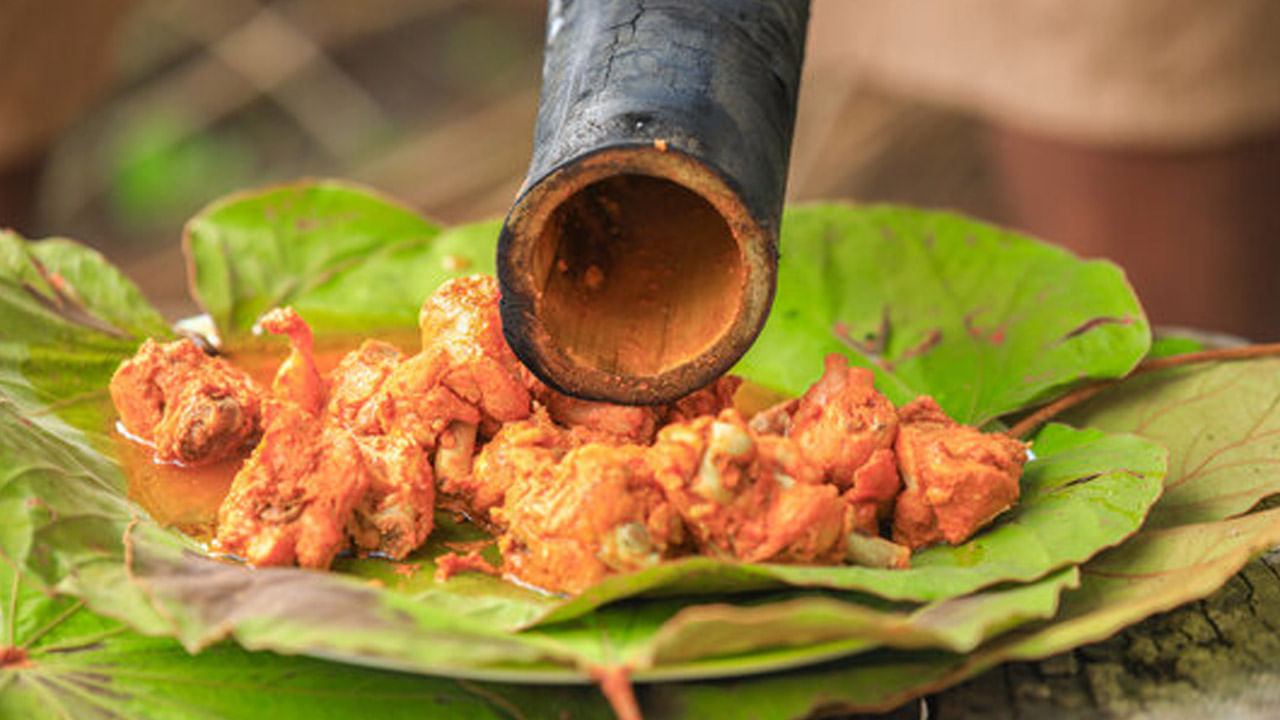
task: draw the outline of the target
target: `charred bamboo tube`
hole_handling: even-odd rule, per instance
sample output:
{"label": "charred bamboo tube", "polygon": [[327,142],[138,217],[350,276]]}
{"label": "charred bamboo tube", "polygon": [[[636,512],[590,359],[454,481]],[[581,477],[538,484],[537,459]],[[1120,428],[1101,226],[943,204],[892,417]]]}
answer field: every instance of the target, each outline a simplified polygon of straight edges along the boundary
{"label": "charred bamboo tube", "polygon": [[656,3],[639,0],[551,0],[541,93],[531,170],[502,228],[497,259],[505,334],[517,355],[542,381],[573,396],[633,404],[661,404],[702,386],[727,370],[751,345],[766,320],[776,284],[777,244],[808,16],[808,0],[708,0]]}

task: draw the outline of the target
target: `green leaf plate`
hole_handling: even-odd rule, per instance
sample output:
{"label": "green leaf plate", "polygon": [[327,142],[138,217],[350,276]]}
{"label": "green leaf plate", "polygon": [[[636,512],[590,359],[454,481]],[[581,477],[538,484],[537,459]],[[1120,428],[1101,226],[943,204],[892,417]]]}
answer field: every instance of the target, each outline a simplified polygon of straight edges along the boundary
{"label": "green leaf plate", "polygon": [[[114,458],[106,379],[143,336],[167,333],[133,286],[93,252],[65,241],[28,243],[7,235],[0,244],[0,299],[7,322],[0,331],[0,508],[5,518],[0,543],[16,566],[54,589],[83,598],[93,610],[151,635],[172,635],[193,651],[233,636],[241,645],[439,674],[539,682],[588,679],[597,668],[622,664],[645,679],[713,677],[790,667],[887,646],[966,652],[1020,624],[1054,616],[1059,592],[1077,583],[1075,565],[1134,533],[1159,493],[1165,464],[1163,448],[1138,438],[1051,426],[1037,438],[1021,505],[967,545],[923,551],[910,571],[743,565],[696,558],[609,581],[575,599],[552,597],[484,576],[464,576],[438,585],[431,577],[431,558],[444,550],[438,538],[411,560],[423,569],[404,579],[383,562],[350,560],[336,573],[248,568],[207,558],[193,540],[157,525],[127,497],[127,484]],[[896,400],[931,392],[963,419],[983,423],[1078,382],[1125,373],[1150,344],[1146,321],[1118,270],[956,216],[896,209],[819,206],[789,211],[777,313],[741,370],[764,385],[793,392],[817,375],[823,353],[838,349],[875,368]],[[283,302],[296,306],[322,335],[411,326],[421,300],[445,277],[490,269],[496,223],[443,230],[374,194],[340,183],[321,181],[238,195],[211,206],[187,226],[195,292],[234,350],[262,310]],[[965,260],[977,247],[992,270],[978,278]],[[808,282],[815,267],[826,273],[824,283]],[[875,317],[877,338],[861,330]]]}

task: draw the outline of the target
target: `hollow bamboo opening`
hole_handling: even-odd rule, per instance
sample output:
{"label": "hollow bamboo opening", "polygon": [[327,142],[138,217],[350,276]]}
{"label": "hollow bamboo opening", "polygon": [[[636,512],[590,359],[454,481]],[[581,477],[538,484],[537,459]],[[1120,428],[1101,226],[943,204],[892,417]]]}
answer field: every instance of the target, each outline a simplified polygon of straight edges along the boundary
{"label": "hollow bamboo opening", "polygon": [[566,392],[583,397],[639,404],[665,402],[709,383],[743,353],[763,323],[773,291],[774,267],[771,240],[718,176],[690,157],[645,146],[605,150],[550,174],[521,197],[508,220],[499,256],[499,276],[503,283],[505,332],[518,355],[541,379]]}
{"label": "hollow bamboo opening", "polygon": [[577,191],[556,208],[536,240],[533,252],[540,316],[549,339],[574,361],[607,373],[635,376],[656,375],[699,357],[729,330],[740,304],[746,262],[727,223],[704,198],[669,180],[626,173],[597,181]]}

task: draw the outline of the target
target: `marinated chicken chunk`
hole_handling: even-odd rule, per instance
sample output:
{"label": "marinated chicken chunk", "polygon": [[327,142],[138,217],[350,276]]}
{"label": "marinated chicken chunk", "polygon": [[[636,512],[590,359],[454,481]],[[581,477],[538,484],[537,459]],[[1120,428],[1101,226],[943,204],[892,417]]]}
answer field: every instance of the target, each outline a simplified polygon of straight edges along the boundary
{"label": "marinated chicken chunk", "polygon": [[347,530],[356,549],[362,552],[374,552],[393,559],[402,559],[425,542],[433,527],[436,487],[426,451],[410,437],[401,432],[383,436],[353,436],[354,441],[360,455],[360,471],[369,477],[367,490],[354,508]]}
{"label": "marinated chicken chunk", "polygon": [[268,426],[262,441],[236,476],[219,510],[217,537],[219,548],[256,566],[297,564],[309,568],[326,569],[337,554],[349,548],[400,559],[419,546],[432,530],[435,488],[429,464],[422,448],[405,435],[359,436],[290,402],[271,402],[268,412]]}
{"label": "marinated chicken chunk", "polygon": [[308,412],[317,413],[324,407],[328,392],[328,387],[317,366],[314,356],[314,343],[311,329],[291,306],[270,310],[260,319],[258,325],[263,331],[287,336],[290,344],[290,353],[277,370],[272,387],[272,396],[278,400],[292,402]]}
{"label": "marinated chicken chunk", "polygon": [[134,357],[122,363],[112,378],[108,389],[126,432],[154,446],[156,460],[194,465],[208,464],[242,451],[261,433],[261,389],[243,372],[221,359],[207,355],[188,339],[163,344],[147,339]]}
{"label": "marinated chicken chunk", "polygon": [[[506,424],[476,455],[473,474],[441,482],[441,491],[460,500],[463,508],[475,518],[485,520],[490,509],[501,504],[506,490],[519,475],[549,471],[570,449],[594,442],[609,445],[648,445],[653,441],[659,418],[668,412],[667,408],[628,406],[582,400],[564,395],[548,387],[525,370],[523,379],[535,402],[535,414],[528,419]],[[723,378],[706,390],[693,394],[691,403],[682,406],[688,412],[697,407],[722,409],[741,381],[736,378]]]}
{"label": "marinated chicken chunk", "polygon": [[796,444],[786,438],[753,435],[737,412],[730,409],[716,418],[703,417],[665,427],[647,457],[659,483],[701,551],[746,561],[834,562],[842,558],[846,516],[851,509],[839,498],[838,488],[823,482],[821,470],[802,455]]}
{"label": "marinated chicken chunk", "polygon": [[272,402],[268,405],[266,427],[262,440],[236,477],[218,512],[217,543],[221,550],[259,566],[297,564],[306,568],[327,569],[335,556],[349,545],[347,527],[354,509],[369,489],[371,477],[364,467],[360,449],[351,434],[335,427],[325,427],[323,420],[293,402]]}
{"label": "marinated chicken chunk", "polygon": [[643,448],[592,443],[569,451],[549,474],[539,473],[519,476],[507,491],[505,503],[491,512],[503,530],[498,543],[504,559],[504,570],[525,582],[550,590],[577,593],[613,572],[633,571],[654,564],[671,555],[683,540],[680,518],[664,497],[644,457]]}
{"label": "marinated chicken chunk", "polygon": [[356,429],[364,434],[383,434],[399,429],[410,434],[423,446],[434,451],[442,433],[453,423],[460,422],[478,426],[482,415],[475,406],[457,394],[444,383],[449,370],[449,356],[435,347],[424,350],[402,362],[390,372],[381,386],[369,399],[357,414]]}
{"label": "marinated chicken chunk", "polygon": [[545,411],[540,409],[529,419],[507,423],[475,456],[470,473],[448,476],[439,483],[441,492],[455,499],[465,511],[475,519],[485,521],[490,520],[490,511],[504,503],[507,491],[520,478],[541,478],[535,482],[549,482],[556,466],[568,451],[578,445],[571,433],[553,423]]}
{"label": "marinated chicken chunk", "polygon": [[395,427],[375,433],[358,433],[355,428],[361,412],[394,372],[403,365],[401,353],[391,345],[370,341],[345,357],[328,377],[322,376],[315,362],[311,329],[290,307],[266,313],[260,324],[267,331],[288,336],[292,350],[277,372],[272,386],[271,425],[262,442],[238,474],[219,512],[218,541],[223,549],[256,565],[296,564],[316,568],[326,568],[338,553],[351,548],[363,553],[377,553],[400,559],[423,543],[433,527],[435,487],[428,452],[412,436]]}
{"label": "marinated chicken chunk", "polygon": [[855,507],[858,528],[866,535],[878,535],[880,524],[890,513],[894,499],[901,488],[893,448],[898,429],[898,418],[893,404],[873,387],[873,373],[863,368],[851,367],[842,355],[833,354],[826,356],[824,374],[798,401],[753,422],[754,426],[766,431],[776,427],[793,440],[805,456],[821,468],[825,479],[840,488],[846,500]]}
{"label": "marinated chicken chunk", "polygon": [[627,406],[581,399],[567,396],[543,385],[535,379],[533,395],[545,408],[550,417],[558,423],[569,428],[584,441],[595,439],[611,444],[621,443],[648,444],[652,442],[658,425],[659,412],[656,408],[645,406]]}
{"label": "marinated chicken chunk", "polygon": [[379,434],[398,427],[412,434],[425,448],[434,449],[445,431],[458,423],[475,425],[489,436],[496,432],[501,423],[528,417],[531,407],[529,394],[522,381],[521,367],[501,335],[497,283],[490,277],[474,276],[449,281],[425,302],[419,317],[423,350],[395,367],[359,411],[355,425],[363,432]]}
{"label": "marinated chicken chunk", "polygon": [[1027,445],[1002,434],[986,434],[950,419],[931,397],[920,397],[899,410],[901,424],[895,448],[906,489],[897,498],[893,519],[893,539],[914,549],[942,541],[958,545],[1013,505],[1019,497],[1019,478],[1027,456]]}
{"label": "marinated chicken chunk", "polygon": [[428,298],[420,311],[419,323],[424,351],[432,348],[442,350],[447,358],[447,367],[442,379],[444,385],[480,411],[487,435],[493,435],[499,423],[527,418],[530,412],[530,397],[522,378],[522,367],[504,339],[499,309],[499,291],[496,279],[488,276],[476,275],[448,281]]}
{"label": "marinated chicken chunk", "polygon": [[727,409],[734,407],[734,397],[743,383],[742,378],[731,375],[726,375],[717,379],[707,386],[675,401],[662,409],[662,423],[667,424],[687,421],[703,416],[715,416]]}
{"label": "marinated chicken chunk", "polygon": [[382,386],[387,378],[404,359],[403,352],[389,343],[368,339],[356,350],[345,355],[331,374],[329,394],[326,412],[330,418],[344,426],[354,427],[363,408]]}
{"label": "marinated chicken chunk", "polygon": [[846,358],[836,353],[826,356],[824,374],[800,399],[793,414],[789,434],[809,459],[823,468],[828,479],[845,491],[858,485],[857,474],[878,452],[891,452],[898,429],[898,417],[893,404],[873,387],[874,375],[868,369],[849,366]]}

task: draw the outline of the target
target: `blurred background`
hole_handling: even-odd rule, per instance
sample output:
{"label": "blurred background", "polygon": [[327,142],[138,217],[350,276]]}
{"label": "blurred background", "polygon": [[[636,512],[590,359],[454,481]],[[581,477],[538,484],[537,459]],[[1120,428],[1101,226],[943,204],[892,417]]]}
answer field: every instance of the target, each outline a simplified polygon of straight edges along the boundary
{"label": "blurred background", "polygon": [[[1140,0],[1094,4],[1057,0],[919,0],[815,0],[789,184],[791,200],[846,199],[946,208],[1022,229],[1090,256],[1112,257],[1126,268],[1155,321],[1234,333],[1263,341],[1280,333],[1280,157],[1280,4],[1267,0]],[[302,176],[339,176],[374,185],[446,223],[504,214],[527,170],[537,98],[546,3],[509,0],[0,0],[0,223],[31,237],[62,234],[91,243],[119,263],[170,318],[190,312],[178,241],[182,223],[205,203],[229,191]]]}

